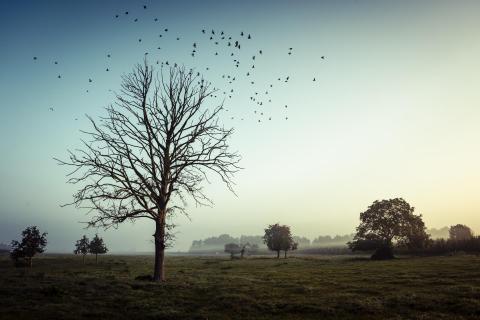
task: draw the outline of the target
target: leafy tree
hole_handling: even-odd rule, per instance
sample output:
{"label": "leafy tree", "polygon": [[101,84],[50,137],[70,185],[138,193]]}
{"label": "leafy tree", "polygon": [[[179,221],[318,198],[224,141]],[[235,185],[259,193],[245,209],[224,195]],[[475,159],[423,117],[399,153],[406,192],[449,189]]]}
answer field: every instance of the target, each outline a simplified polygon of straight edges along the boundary
{"label": "leafy tree", "polygon": [[82,254],[83,262],[84,265],[85,263],[85,257],[89,252],[89,248],[90,244],[89,239],[85,236],[87,235],[83,235],[83,237],[79,240],[76,241],[75,247],[74,254]]}
{"label": "leafy tree", "polygon": [[372,259],[389,259],[393,258],[393,247],[395,243],[411,248],[424,246],[429,238],[425,231],[425,226],[421,217],[414,215],[414,207],[411,207],[403,198],[397,198],[393,199],[376,201],[364,212],[360,213],[360,224],[357,228],[354,238],[348,245],[353,251],[360,250],[375,250]]}
{"label": "leafy tree", "polygon": [[143,65],[137,65],[131,74],[123,76],[121,88],[113,104],[106,107],[106,114],[97,121],[90,117],[91,130],[83,133],[87,136],[81,149],[70,151],[68,160],[57,160],[59,164],[69,166],[72,170],[67,181],[81,186],[73,196],[72,205],[90,210],[93,214],[88,226],[100,226],[106,228],[128,221],[144,218],[152,220],[155,226],[154,240],[155,248],[154,281],[165,281],[165,250],[172,239],[174,225],[169,222],[171,217],[178,212],[185,213],[186,199],[190,198],[198,205],[208,205],[212,203],[204,191],[203,184],[210,174],[215,175],[233,192],[233,176],[239,169],[240,155],[230,150],[228,142],[233,134],[233,128],[225,128],[219,120],[224,105],[208,106],[209,101],[217,90],[195,72],[176,65],[159,74],[145,61]]}
{"label": "leafy tree", "polygon": [[458,225],[454,225],[449,228],[449,239],[453,241],[462,241],[471,239],[474,236],[472,231],[468,226],[461,224],[456,224]]}
{"label": "leafy tree", "polygon": [[234,243],[227,243],[229,244],[225,244],[224,252],[230,253],[231,259],[233,259],[235,254],[240,253],[241,249],[241,248],[238,244]]}
{"label": "leafy tree", "polygon": [[95,254],[96,263],[98,263],[98,254],[103,254],[107,253],[108,250],[105,244],[104,243],[103,239],[98,236],[98,234],[95,235],[95,236],[89,244],[88,248],[90,253],[93,254]]}
{"label": "leafy tree", "polygon": [[44,252],[46,245],[47,245],[46,232],[41,234],[39,230],[36,226],[31,226],[22,231],[22,238],[21,242],[14,240],[11,242],[11,246],[12,250],[10,254],[12,259],[18,262],[18,259],[23,258],[28,266],[31,267],[32,265],[32,259],[35,254]]}
{"label": "leafy tree", "polygon": [[293,250],[297,248],[297,244],[293,240],[290,230],[290,227],[285,225],[280,225],[277,223],[272,225],[265,229],[264,242],[267,246],[269,250],[277,252],[277,258],[281,257],[280,256],[280,251],[285,251],[285,259],[288,250]]}

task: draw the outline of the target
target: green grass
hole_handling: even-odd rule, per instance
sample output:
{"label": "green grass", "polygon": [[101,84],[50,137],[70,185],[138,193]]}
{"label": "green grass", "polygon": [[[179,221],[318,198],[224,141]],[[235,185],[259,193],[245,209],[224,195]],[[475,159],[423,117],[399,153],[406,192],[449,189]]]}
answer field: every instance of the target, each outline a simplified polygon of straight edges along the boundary
{"label": "green grass", "polygon": [[14,268],[8,257],[0,257],[0,319],[75,319],[79,318],[154,319],[389,319],[480,319],[480,257],[469,255],[446,257],[405,258],[385,262],[349,257],[333,258],[318,256],[283,259],[265,258],[252,258],[231,261],[227,258],[203,257],[167,257],[167,282],[162,284],[134,280],[136,276],[151,273],[154,258],[143,256],[102,256],[98,265],[94,265],[94,258],[88,257],[88,265],[82,266],[81,258],[68,255],[47,255],[33,259],[33,269]]}

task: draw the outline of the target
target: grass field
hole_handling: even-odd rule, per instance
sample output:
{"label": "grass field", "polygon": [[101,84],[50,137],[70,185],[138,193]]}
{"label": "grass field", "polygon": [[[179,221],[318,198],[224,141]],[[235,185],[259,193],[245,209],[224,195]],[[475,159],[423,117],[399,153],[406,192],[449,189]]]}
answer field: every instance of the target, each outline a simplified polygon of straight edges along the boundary
{"label": "grass field", "polygon": [[94,265],[94,258],[88,257],[88,265],[82,266],[81,258],[68,255],[45,255],[35,259],[31,271],[13,267],[7,256],[0,257],[0,319],[75,319],[79,318],[154,319],[480,319],[480,257],[469,255],[446,257],[405,258],[384,262],[348,257],[294,257],[286,260],[270,258],[251,258],[240,260],[212,257],[167,257],[167,283],[161,284],[134,280],[136,276],[150,273],[154,257],[140,256],[102,256],[98,265]]}

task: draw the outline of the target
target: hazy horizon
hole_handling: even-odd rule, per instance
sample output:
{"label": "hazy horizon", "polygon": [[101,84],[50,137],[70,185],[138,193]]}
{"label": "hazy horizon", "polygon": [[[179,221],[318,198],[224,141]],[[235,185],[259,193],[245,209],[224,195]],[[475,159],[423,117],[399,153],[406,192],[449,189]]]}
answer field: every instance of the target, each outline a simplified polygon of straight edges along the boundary
{"label": "hazy horizon", "polygon": [[[235,177],[235,196],[214,178],[205,190],[215,203],[214,207],[196,207],[191,200],[187,209],[191,220],[179,215],[176,244],[171,250],[187,251],[192,241],[224,233],[234,236],[261,234],[266,226],[277,222],[291,226],[293,234],[314,238],[318,235],[352,234],[359,222],[359,214],[375,200],[402,197],[422,214],[427,228],[439,228],[461,223],[480,233],[479,163],[480,119],[480,43],[478,39],[480,1],[285,1],[166,1],[24,1],[0,2],[0,34],[4,44],[1,52],[0,95],[2,99],[0,110],[0,242],[9,243],[27,226],[34,225],[49,233],[47,252],[72,252],[75,241],[85,234],[92,236],[97,232],[103,236],[111,251],[153,251],[153,222],[139,219],[134,225],[128,222],[115,229],[84,230],[79,221],[89,220],[83,211],[59,205],[69,202],[76,187],[65,183],[66,169],[57,165],[53,157],[67,158],[67,150],[78,146],[84,130],[89,128],[85,113],[97,118],[114,98],[109,90],[118,90],[122,74],[128,73],[149,51],[148,60],[155,66],[156,59],[174,61],[206,72],[205,77],[215,82],[228,67],[227,60],[218,62],[213,54],[190,58],[192,43],[203,41],[201,30],[219,30],[238,35],[241,31],[253,35],[249,46],[245,45],[241,54],[249,58],[256,47],[263,50],[263,55],[257,54],[257,82],[266,84],[281,76],[292,76],[288,86],[272,89],[272,106],[266,107],[266,116],[260,124],[247,100],[251,90],[247,82],[237,85],[238,96],[227,103],[231,112],[222,120],[236,130],[230,146],[242,155],[241,170]],[[294,54],[286,55],[291,46]]]}

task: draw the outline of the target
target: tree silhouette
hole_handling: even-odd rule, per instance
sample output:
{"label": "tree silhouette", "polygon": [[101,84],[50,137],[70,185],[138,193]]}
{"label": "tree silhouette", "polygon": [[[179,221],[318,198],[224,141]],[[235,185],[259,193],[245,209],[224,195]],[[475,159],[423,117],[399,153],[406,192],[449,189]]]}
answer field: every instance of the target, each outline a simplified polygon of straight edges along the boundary
{"label": "tree silhouette", "polygon": [[85,263],[85,257],[89,252],[89,247],[90,243],[88,237],[87,239],[86,235],[82,235],[84,236],[79,240],[76,241],[75,247],[74,254],[82,254],[83,262],[84,265]]}
{"label": "tree silhouette", "polygon": [[95,236],[89,244],[88,246],[88,250],[91,254],[95,254],[95,259],[97,265],[98,262],[98,254],[104,254],[108,252],[108,250],[102,238],[100,238],[97,233]]}
{"label": "tree silhouette", "polygon": [[460,241],[469,240],[469,239],[473,238],[473,233],[471,229],[468,226],[460,224],[456,224],[458,225],[454,225],[449,228],[449,239],[453,241]]}
{"label": "tree silhouette", "polygon": [[372,259],[389,259],[393,258],[393,248],[394,242],[407,247],[411,248],[424,246],[429,239],[429,235],[425,231],[425,226],[421,215],[417,216],[413,214],[414,210],[403,198],[396,198],[394,199],[376,201],[364,212],[360,213],[360,224],[357,228],[354,238],[348,245],[353,251],[360,250],[375,250]]}
{"label": "tree silhouette", "polygon": [[239,245],[235,243],[227,243],[229,244],[225,244],[224,249],[225,252],[230,254],[231,259],[234,259],[234,255],[241,252],[241,249]]}
{"label": "tree silhouette", "polygon": [[165,280],[164,252],[173,235],[171,231],[174,226],[169,219],[175,212],[185,213],[186,195],[190,196],[199,206],[213,203],[203,191],[202,184],[207,178],[208,173],[216,173],[231,191],[233,174],[238,170],[239,154],[230,151],[227,141],[233,133],[233,129],[226,129],[219,124],[219,114],[223,109],[222,105],[209,109],[205,107],[207,100],[215,92],[206,81],[194,72],[183,67],[169,67],[167,76],[159,75],[144,61],[143,65],[137,65],[131,73],[123,77],[121,93],[117,94],[115,104],[106,108],[107,115],[98,122],[89,117],[93,129],[89,132],[84,132],[91,140],[83,142],[83,148],[70,153],[69,161],[57,160],[60,164],[73,167],[68,183],[84,185],[73,195],[75,206],[87,209],[96,213],[90,220],[89,225],[107,228],[129,220],[148,218],[155,223],[154,241],[155,245],[154,281]]}
{"label": "tree silhouette", "polygon": [[265,229],[264,242],[267,246],[269,250],[277,252],[277,258],[281,257],[280,256],[280,251],[285,251],[285,258],[287,258],[287,251],[292,250],[296,250],[298,245],[294,242],[290,231],[290,227],[285,225],[280,225],[278,223],[271,225]]}
{"label": "tree silhouette", "polygon": [[44,252],[44,250],[47,244],[46,233],[40,234],[40,232],[36,226],[31,226],[22,231],[22,238],[21,242],[14,240],[11,242],[11,246],[12,250],[10,254],[12,259],[18,262],[18,259],[23,258],[26,262],[29,267],[32,267],[32,259],[35,254]]}

